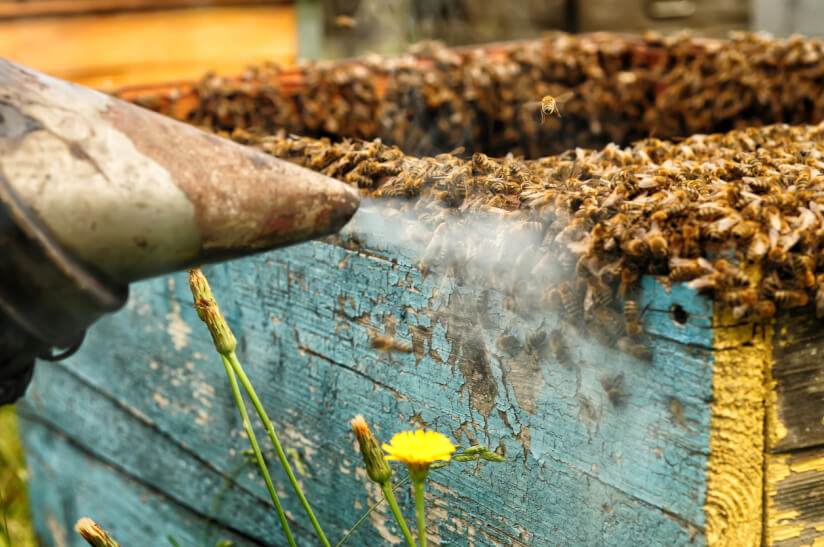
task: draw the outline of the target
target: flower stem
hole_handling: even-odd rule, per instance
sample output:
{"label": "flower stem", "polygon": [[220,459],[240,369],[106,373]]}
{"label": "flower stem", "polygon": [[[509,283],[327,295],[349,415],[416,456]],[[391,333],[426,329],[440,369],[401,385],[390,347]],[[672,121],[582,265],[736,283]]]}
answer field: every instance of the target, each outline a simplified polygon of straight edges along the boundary
{"label": "flower stem", "polygon": [[400,510],[393,492],[393,488],[389,480],[381,485],[381,489],[400,528],[409,547],[415,547],[415,542]]}
{"label": "flower stem", "polygon": [[417,522],[419,542],[420,547],[426,547],[427,543],[426,534],[425,499],[425,483],[426,477],[419,480],[413,479]]}
{"label": "flower stem", "polygon": [[288,478],[324,547],[331,547],[325,535],[298,483],[276,434],[273,426],[252,385],[233,351],[227,357],[235,374],[236,374],[247,393],[261,420],[272,442],[282,466]]}
{"label": "flower stem", "polygon": [[258,443],[249,419],[247,410],[238,386],[237,379],[231,363],[231,357],[235,355],[233,351],[230,356],[220,355],[222,359],[238,409],[241,415],[243,424],[253,451],[278,514],[280,521],[288,542],[291,547],[297,547],[293,537],[284,512],[272,482]]}

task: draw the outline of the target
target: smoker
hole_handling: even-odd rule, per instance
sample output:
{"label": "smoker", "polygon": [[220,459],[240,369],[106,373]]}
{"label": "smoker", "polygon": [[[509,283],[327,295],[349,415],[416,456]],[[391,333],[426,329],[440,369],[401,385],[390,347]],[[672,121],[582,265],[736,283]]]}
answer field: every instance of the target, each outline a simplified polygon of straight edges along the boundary
{"label": "smoker", "polygon": [[67,357],[81,345],[86,329],[102,316],[123,307],[132,282],[189,267],[260,252],[337,232],[358,208],[359,194],[343,183],[236,144],[98,92],[49,77],[0,58],[0,316],[0,404],[12,403],[23,394],[32,376],[35,359],[55,360]]}

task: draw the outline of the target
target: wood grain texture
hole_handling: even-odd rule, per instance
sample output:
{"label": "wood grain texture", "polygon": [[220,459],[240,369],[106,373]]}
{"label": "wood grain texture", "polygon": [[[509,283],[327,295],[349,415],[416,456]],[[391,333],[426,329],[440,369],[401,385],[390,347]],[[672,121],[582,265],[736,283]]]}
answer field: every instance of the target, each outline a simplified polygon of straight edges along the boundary
{"label": "wood grain texture", "polygon": [[[554,311],[525,316],[506,310],[501,292],[431,273],[423,279],[406,252],[368,234],[357,234],[362,246],[314,242],[206,269],[219,302],[239,340],[240,356],[286,444],[298,450],[308,473],[300,478],[330,536],[337,539],[378,495],[367,485],[347,422],[355,413],[363,413],[383,440],[412,424],[429,426],[464,444],[474,441],[496,447],[509,457],[505,464],[456,464],[433,474],[428,492],[431,541],[454,545],[704,545],[706,482],[712,390],[711,307],[680,285],[668,293],[647,279],[637,297],[645,313],[654,359],[648,364],[610,350],[567,329]],[[24,440],[30,458],[43,459],[51,448],[45,440],[57,430],[72,440],[65,450],[87,454],[192,512],[203,515],[247,443],[209,337],[193,311],[185,274],[134,285],[128,307],[92,328],[80,353],[64,363],[40,365],[23,408]],[[217,513],[218,522],[247,537],[272,538],[277,536],[276,518],[266,507],[264,486],[256,472],[242,475]],[[550,355],[534,355],[522,347],[525,335],[537,329],[563,328],[574,358],[573,366],[562,366]],[[400,537],[387,513],[379,511],[357,532],[352,544],[390,543]],[[369,335],[385,332],[414,343],[413,354],[381,354],[370,348]],[[624,373],[625,402],[615,407],[601,388],[602,375]],[[35,511],[55,513],[58,501],[47,495],[50,487],[32,477]],[[285,503],[303,545],[312,541],[299,506],[291,496]],[[120,531],[123,544],[144,545],[154,537],[136,527]],[[521,349],[505,354],[495,344],[504,331],[521,341]],[[111,526],[122,516],[102,503],[92,517]],[[59,500],[65,506],[88,507],[88,488]],[[669,309],[676,303],[693,312],[684,326],[675,324]],[[193,535],[200,524],[174,518],[175,533]],[[77,467],[58,466],[68,482],[86,480]],[[405,491],[400,503],[411,518],[411,499]],[[284,491],[285,477],[275,472],[276,487]],[[37,531],[50,534],[41,518]],[[99,500],[113,495],[94,489]]]}
{"label": "wood grain texture", "polygon": [[772,438],[768,449],[775,454],[824,445],[824,356],[824,332],[821,327],[821,322],[811,313],[787,313],[780,316],[774,338],[774,365],[771,370],[774,387],[774,410],[775,414]]}
{"label": "wood grain texture", "polygon": [[252,6],[248,7],[223,7],[116,14],[0,21],[0,56],[58,77],[93,87],[108,89],[129,84],[199,79],[208,69],[228,74],[241,72],[245,66],[269,60],[287,64],[293,63],[297,43],[294,11],[291,6]]}
{"label": "wood grain texture", "polygon": [[818,546],[824,543],[824,461],[824,449],[819,447],[790,454],[768,454],[766,462],[766,476],[765,495],[766,499],[765,542],[767,546],[785,547]]}
{"label": "wood grain texture", "polygon": [[707,482],[708,493],[705,508],[707,516],[707,540],[709,545],[720,546],[758,545],[761,540],[763,524],[763,480],[766,373],[772,354],[771,342],[772,328],[771,324],[755,325],[736,321],[727,306],[717,305],[713,320],[714,332],[714,350],[712,415],[710,434],[710,455],[708,463]]}

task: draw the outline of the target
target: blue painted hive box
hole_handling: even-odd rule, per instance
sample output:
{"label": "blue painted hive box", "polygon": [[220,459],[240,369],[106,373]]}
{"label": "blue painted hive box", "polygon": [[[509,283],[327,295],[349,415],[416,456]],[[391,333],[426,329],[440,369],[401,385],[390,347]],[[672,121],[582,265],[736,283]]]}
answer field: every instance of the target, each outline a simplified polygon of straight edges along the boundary
{"label": "blue painted hive box", "polygon": [[[818,84],[809,56],[823,53],[817,41],[776,42],[745,35],[730,41],[554,35],[541,41],[477,50],[424,50],[416,56],[301,68],[300,73],[251,73],[238,80],[207,78],[197,86],[134,100],[240,140],[361,187],[363,208],[339,236],[204,269],[239,344],[239,356],[267,407],[319,518],[332,538],[340,538],[381,494],[367,479],[347,421],[363,413],[383,440],[411,425],[438,430],[462,445],[485,444],[508,458],[506,463],[455,464],[432,473],[428,490],[430,541],[444,545],[815,545],[824,537],[822,486],[824,430],[817,313],[823,308],[819,262],[824,127],[779,125],[669,141],[649,139],[624,149],[614,145],[655,131],[663,138],[751,123],[821,120],[820,101],[781,95],[775,64],[798,80]],[[92,327],[80,352],[62,363],[39,363],[29,395],[19,405],[35,525],[45,545],[81,545],[70,529],[81,516],[94,517],[126,545],[160,545],[171,535],[182,545],[211,545],[224,538],[237,545],[284,544],[262,480],[243,452],[248,442],[210,338],[193,309],[185,273],[134,285],[126,308]],[[349,538],[352,545],[399,544],[403,538],[383,505]],[[573,91],[559,118],[542,119],[526,98]],[[285,502],[299,545],[314,545],[314,535],[294,497]],[[280,126],[306,134],[383,138],[403,149],[374,142],[326,140],[275,134]],[[380,351],[373,346],[377,335],[411,344],[411,351]],[[667,75],[678,67],[694,71],[699,83],[689,89]],[[726,80],[706,75],[701,64],[737,66]],[[767,82],[773,102],[762,100],[750,86]],[[450,154],[414,157],[444,150],[447,143],[465,147]],[[532,160],[566,146],[592,146]],[[400,504],[411,517],[411,496],[403,490]],[[275,473],[275,488],[287,492],[286,478]]]}

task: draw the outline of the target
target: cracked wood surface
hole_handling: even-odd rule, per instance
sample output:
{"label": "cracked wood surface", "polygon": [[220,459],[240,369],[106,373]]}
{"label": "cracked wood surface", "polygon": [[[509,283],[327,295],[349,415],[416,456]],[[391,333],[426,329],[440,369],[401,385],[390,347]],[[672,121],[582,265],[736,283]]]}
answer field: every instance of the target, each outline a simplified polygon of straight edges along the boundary
{"label": "cracked wood surface", "polygon": [[[314,242],[204,270],[239,341],[239,355],[286,445],[297,450],[307,473],[299,477],[330,537],[338,538],[377,497],[366,485],[347,420],[362,412],[383,441],[411,424],[431,426],[465,445],[476,441],[505,451],[507,464],[455,464],[432,475],[430,491],[431,540],[453,545],[704,545],[706,484],[712,390],[712,306],[680,285],[668,292],[648,278],[637,296],[655,358],[646,364],[585,339],[563,325],[556,312],[512,313],[499,291],[432,273],[423,278],[404,252],[377,237],[362,236],[363,247]],[[24,440],[32,469],[31,495],[38,532],[55,545],[55,530],[65,530],[66,545],[81,545],[69,531],[78,518],[87,514],[105,525],[125,544],[146,544],[160,533],[191,537],[199,533],[221,485],[242,460],[247,441],[209,337],[192,308],[185,273],[134,285],[127,308],[95,325],[77,356],[63,363],[39,364],[33,386],[20,409]],[[218,524],[237,533],[236,545],[280,543],[276,515],[268,508],[262,479],[248,467],[214,513]],[[113,503],[122,488],[156,494],[188,515],[159,516],[142,526],[132,521],[146,516]],[[575,363],[562,367],[551,355],[530,352],[523,341],[530,332],[562,328]],[[385,509],[356,531],[353,545],[401,539]],[[414,343],[412,354],[381,353],[371,348],[369,337],[383,332]],[[301,544],[314,544],[299,505],[291,496],[285,504]],[[602,388],[603,374],[624,374],[624,401],[614,407]],[[518,344],[506,353],[495,345],[502,333],[516,337]],[[410,522],[415,520],[408,490],[399,499]],[[685,324],[676,324],[670,311],[677,304],[687,312]],[[96,482],[76,489],[72,485],[104,479],[126,485],[108,489]],[[276,488],[285,492],[286,478],[275,470]],[[72,442],[46,442],[56,434]],[[87,476],[86,467],[106,470]]]}

